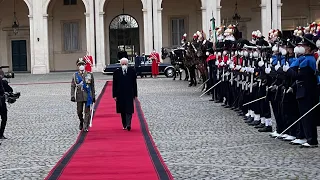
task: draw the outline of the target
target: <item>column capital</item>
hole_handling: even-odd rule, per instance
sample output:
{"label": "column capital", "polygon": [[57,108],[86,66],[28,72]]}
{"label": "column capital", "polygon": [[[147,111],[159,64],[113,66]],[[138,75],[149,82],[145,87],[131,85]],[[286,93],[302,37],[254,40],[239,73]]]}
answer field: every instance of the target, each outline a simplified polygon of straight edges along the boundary
{"label": "column capital", "polygon": [[84,14],[86,17],[90,17],[90,13],[85,12]]}
{"label": "column capital", "polygon": [[164,9],[162,8],[157,9],[158,12],[160,12]]}
{"label": "column capital", "polygon": [[99,12],[100,17],[101,16],[104,16],[105,14],[105,12]]}
{"label": "column capital", "polygon": [[279,3],[278,5],[277,3],[277,7],[282,7],[283,5],[283,3]]}
{"label": "column capital", "polygon": [[31,20],[33,17],[32,15],[28,15],[28,16]]}
{"label": "column capital", "polygon": [[206,9],[206,7],[201,7],[200,9],[203,11],[207,10]]}
{"label": "column capital", "polygon": [[149,10],[146,9],[142,9],[142,12],[147,12]]}

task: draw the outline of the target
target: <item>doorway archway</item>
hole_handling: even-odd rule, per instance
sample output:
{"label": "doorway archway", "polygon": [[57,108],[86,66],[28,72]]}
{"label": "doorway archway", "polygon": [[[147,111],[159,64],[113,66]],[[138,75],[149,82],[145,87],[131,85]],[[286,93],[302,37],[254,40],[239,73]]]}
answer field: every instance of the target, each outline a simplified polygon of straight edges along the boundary
{"label": "doorway archway", "polygon": [[127,14],[121,14],[112,19],[109,26],[109,33],[110,55],[110,64],[118,63],[116,62],[126,54],[129,61],[133,61],[134,59],[135,52],[140,52],[139,26],[137,20],[133,17]]}

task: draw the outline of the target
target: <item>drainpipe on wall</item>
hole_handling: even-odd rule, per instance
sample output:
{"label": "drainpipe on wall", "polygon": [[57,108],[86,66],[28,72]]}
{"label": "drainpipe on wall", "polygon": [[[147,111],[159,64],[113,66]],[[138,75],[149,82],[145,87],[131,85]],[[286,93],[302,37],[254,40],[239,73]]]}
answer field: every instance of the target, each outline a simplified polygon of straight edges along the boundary
{"label": "drainpipe on wall", "polygon": [[152,19],[152,39],[153,43],[152,41],[153,50],[155,48],[154,37],[154,17],[153,10],[154,12],[153,7],[153,0],[151,0],[151,5],[152,9],[151,7]]}
{"label": "drainpipe on wall", "polygon": [[97,50],[96,46],[97,48],[96,43],[96,20],[95,5],[95,0],[93,0],[93,9],[94,23],[94,50],[95,48],[94,52],[95,50],[94,54],[95,58],[94,57],[95,67],[97,64]]}

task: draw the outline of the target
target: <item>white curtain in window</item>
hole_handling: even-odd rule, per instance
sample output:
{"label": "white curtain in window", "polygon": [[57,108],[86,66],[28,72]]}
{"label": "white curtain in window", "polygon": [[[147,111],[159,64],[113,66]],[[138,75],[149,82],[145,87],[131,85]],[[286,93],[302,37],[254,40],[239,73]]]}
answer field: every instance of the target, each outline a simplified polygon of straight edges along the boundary
{"label": "white curtain in window", "polygon": [[67,51],[76,51],[80,49],[79,46],[79,23],[73,22],[69,23],[64,23],[64,28],[63,26],[64,34],[64,50]]}

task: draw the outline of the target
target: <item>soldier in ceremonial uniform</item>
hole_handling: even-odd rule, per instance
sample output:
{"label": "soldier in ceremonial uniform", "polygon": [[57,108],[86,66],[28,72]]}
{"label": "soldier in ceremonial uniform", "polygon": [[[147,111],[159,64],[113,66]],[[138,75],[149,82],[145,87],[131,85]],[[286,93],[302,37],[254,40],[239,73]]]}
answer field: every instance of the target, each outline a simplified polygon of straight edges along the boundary
{"label": "soldier in ceremonial uniform", "polygon": [[77,114],[79,118],[80,122],[79,129],[80,130],[84,129],[84,131],[88,132],[89,125],[91,117],[90,108],[93,108],[92,105],[95,101],[95,84],[93,74],[85,71],[85,64],[86,66],[85,60],[84,62],[82,58],[79,58],[76,63],[78,67],[79,70],[73,74],[71,84],[71,101],[77,103]]}
{"label": "soldier in ceremonial uniform", "polygon": [[[296,98],[298,102],[300,115],[301,116],[308,112],[312,108],[319,102],[316,89],[317,87],[317,78],[315,74],[316,72],[316,60],[313,53],[316,47],[312,40],[313,36],[312,34],[306,34],[303,38],[302,42],[298,43],[299,48],[300,47],[301,51],[304,55],[293,63],[291,65],[287,72],[291,76],[297,79],[295,83],[296,93]],[[319,118],[315,116],[315,112],[311,110],[311,112],[301,119],[302,128],[304,132],[306,139],[306,143],[305,141],[300,147],[318,147],[316,120]]]}
{"label": "soldier in ceremonial uniform", "polygon": [[155,50],[154,48],[150,55],[150,57],[152,61],[152,74],[153,78],[156,78],[159,74],[159,69],[160,57],[159,55]]}
{"label": "soldier in ceremonial uniform", "polygon": [[84,59],[86,63],[85,68],[86,71],[88,72],[92,72],[93,62],[93,57],[89,54],[88,50],[87,53],[84,57],[83,59]]}

